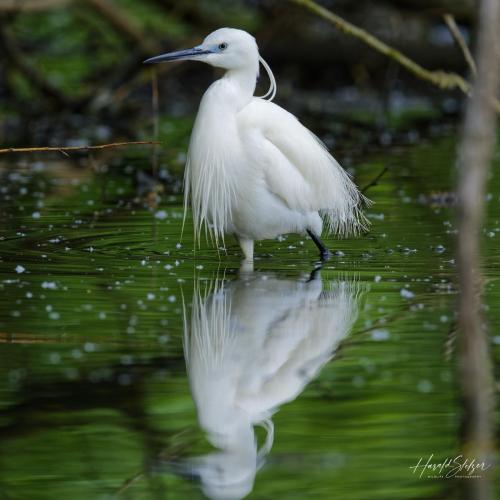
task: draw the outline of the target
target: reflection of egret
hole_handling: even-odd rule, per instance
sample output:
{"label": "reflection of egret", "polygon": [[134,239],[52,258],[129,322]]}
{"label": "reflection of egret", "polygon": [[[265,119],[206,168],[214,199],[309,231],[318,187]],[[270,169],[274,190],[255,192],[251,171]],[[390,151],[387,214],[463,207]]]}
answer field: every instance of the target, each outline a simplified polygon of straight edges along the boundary
{"label": "reflection of egret", "polygon": [[[257,469],[272,446],[273,428],[271,417],[281,404],[295,399],[309,382],[332,356],[339,343],[347,334],[357,315],[357,299],[354,285],[344,282],[331,283],[325,291],[320,276],[306,282],[283,279],[252,272],[233,282],[225,283],[215,280],[202,295],[199,289],[195,289],[190,327],[185,324],[185,354],[192,392],[197,408],[199,421],[209,440],[219,451],[196,459],[193,472],[200,476],[205,493],[212,498],[242,498],[251,491]],[[263,425],[268,433],[265,443],[258,451],[254,430],[255,425]]]}

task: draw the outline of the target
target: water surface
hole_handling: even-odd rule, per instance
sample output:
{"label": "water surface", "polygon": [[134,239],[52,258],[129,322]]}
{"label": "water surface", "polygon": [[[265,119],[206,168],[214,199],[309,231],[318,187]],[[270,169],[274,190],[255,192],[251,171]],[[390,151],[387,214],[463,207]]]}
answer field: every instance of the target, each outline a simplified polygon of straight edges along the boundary
{"label": "water surface", "polygon": [[[149,166],[141,151],[113,152],[112,156],[77,160],[53,157],[5,158],[0,167],[0,375],[0,497],[9,499],[186,498],[320,498],[371,499],[456,498],[464,480],[420,477],[409,468],[432,453],[437,460],[458,455],[459,446],[460,404],[456,377],[454,219],[452,195],[455,138],[446,136],[416,146],[376,151],[351,163],[358,185],[366,185],[385,165],[390,169],[368,193],[375,203],[368,213],[372,232],[359,239],[327,240],[336,255],[319,271],[315,246],[310,240],[293,235],[256,245],[255,272],[241,271],[238,246],[230,239],[220,256],[206,244],[194,252],[189,221],[181,240],[182,202],[177,189],[162,188],[160,205],[137,190],[136,171]],[[496,172],[488,187],[488,218],[484,233],[486,282],[491,341],[499,359],[500,180]],[[138,186],[147,191],[148,177],[140,177]]]}

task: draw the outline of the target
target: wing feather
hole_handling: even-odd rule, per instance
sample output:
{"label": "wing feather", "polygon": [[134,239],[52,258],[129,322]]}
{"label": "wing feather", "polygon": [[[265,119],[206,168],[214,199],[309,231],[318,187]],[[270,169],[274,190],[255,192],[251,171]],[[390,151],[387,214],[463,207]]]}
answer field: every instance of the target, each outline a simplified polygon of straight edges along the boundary
{"label": "wing feather", "polygon": [[264,147],[259,152],[267,158],[262,163],[265,170],[265,178],[269,189],[284,201],[291,209],[301,211],[318,211],[323,215],[329,232],[343,235],[358,232],[366,228],[369,223],[362,213],[362,206],[370,202],[359,191],[349,175],[329,153],[324,144],[293,115],[277,105],[259,98],[254,98],[238,115],[238,125],[241,130],[251,130],[260,134],[266,139]]}

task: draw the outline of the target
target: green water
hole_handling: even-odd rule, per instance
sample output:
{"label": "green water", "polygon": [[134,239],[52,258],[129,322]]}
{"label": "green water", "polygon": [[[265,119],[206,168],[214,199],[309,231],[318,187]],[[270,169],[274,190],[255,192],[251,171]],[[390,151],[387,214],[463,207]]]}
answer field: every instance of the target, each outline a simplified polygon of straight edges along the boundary
{"label": "green water", "polygon": [[[454,229],[454,211],[435,194],[452,189],[455,139],[447,136],[412,147],[376,151],[352,162],[357,183],[363,187],[386,165],[390,171],[367,193],[376,202],[369,212],[372,231],[361,239],[328,240],[329,247],[339,252],[315,274],[316,249],[310,240],[293,236],[256,245],[255,273],[240,273],[240,254],[232,240],[220,257],[207,245],[194,252],[189,221],[181,241],[182,209],[179,193],[162,192],[160,205],[149,210],[136,196],[133,180],[135,169],[148,165],[142,151],[115,152],[93,162],[110,168],[93,170],[84,159],[79,166],[63,158],[12,158],[1,163],[0,208],[0,499],[203,498],[203,491],[215,498],[237,498],[250,491],[250,498],[320,498],[373,499],[456,498],[466,479],[434,479],[411,472],[420,457],[451,458],[459,453],[460,403],[456,377]],[[487,309],[493,350],[499,359],[500,339],[500,175],[500,157],[497,153],[495,174],[488,188],[488,218],[484,233]]]}

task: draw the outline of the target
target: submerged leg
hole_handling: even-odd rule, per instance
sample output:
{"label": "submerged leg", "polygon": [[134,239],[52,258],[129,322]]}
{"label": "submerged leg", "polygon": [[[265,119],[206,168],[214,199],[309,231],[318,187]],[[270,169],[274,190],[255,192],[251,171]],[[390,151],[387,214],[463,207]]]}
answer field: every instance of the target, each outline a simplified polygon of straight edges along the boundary
{"label": "submerged leg", "polygon": [[242,238],[238,238],[239,243],[245,258],[245,260],[249,261],[253,261],[254,247],[254,240],[246,239]]}
{"label": "submerged leg", "polygon": [[309,235],[315,244],[318,248],[320,252],[320,256],[321,260],[328,260],[330,257],[330,252],[328,249],[319,237],[314,233],[310,230],[307,230],[308,235]]}

